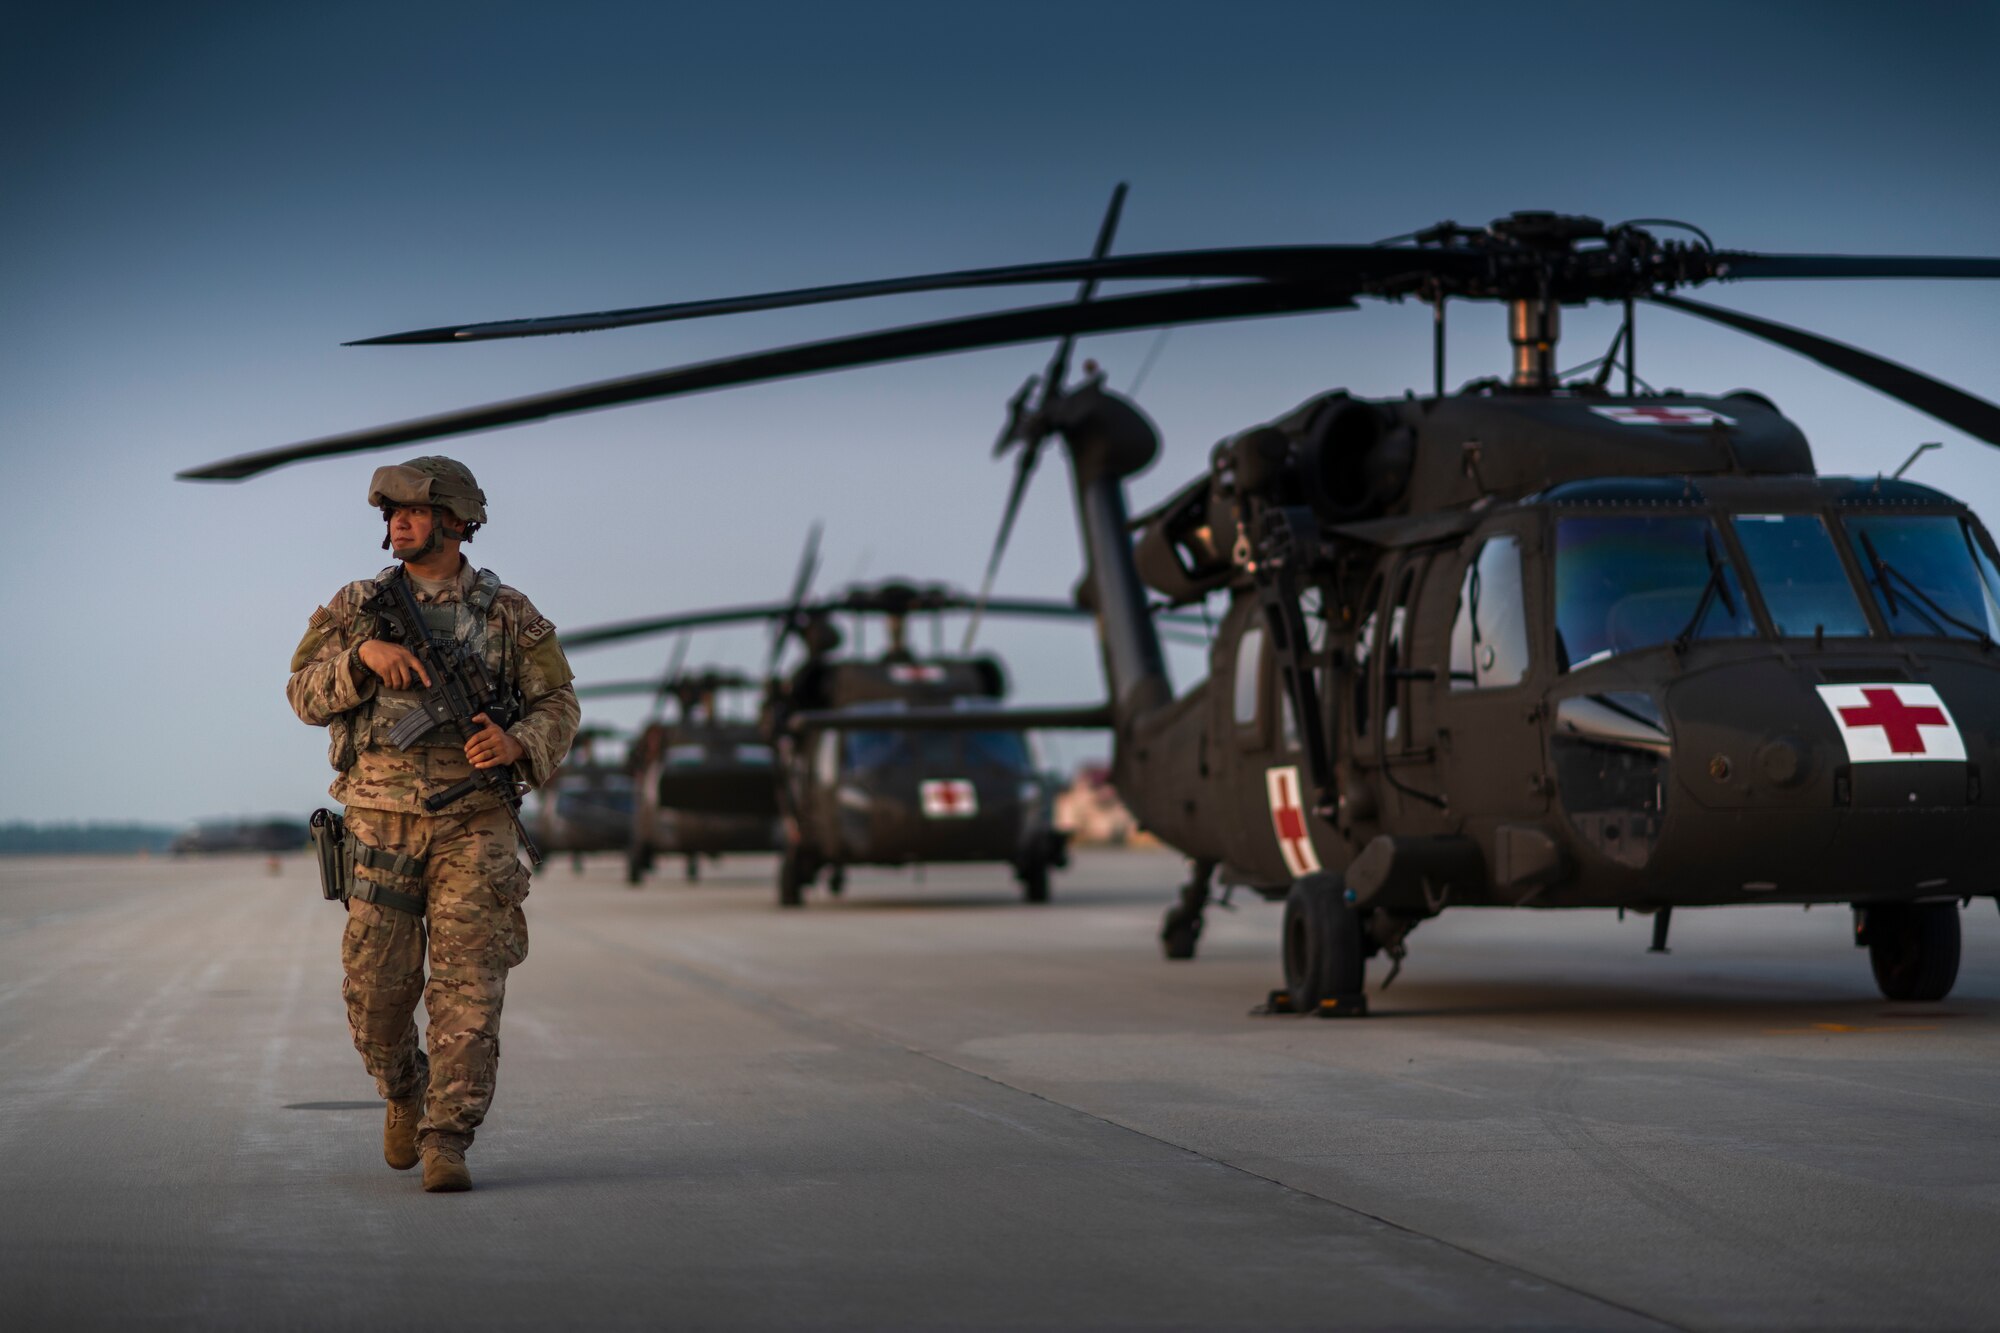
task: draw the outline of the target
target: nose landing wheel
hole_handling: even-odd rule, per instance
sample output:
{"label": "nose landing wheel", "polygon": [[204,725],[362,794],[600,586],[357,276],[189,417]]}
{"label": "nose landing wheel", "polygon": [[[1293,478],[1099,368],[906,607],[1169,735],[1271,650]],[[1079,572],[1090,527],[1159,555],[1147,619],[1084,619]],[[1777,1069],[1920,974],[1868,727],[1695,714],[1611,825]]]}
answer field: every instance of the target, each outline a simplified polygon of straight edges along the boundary
{"label": "nose landing wheel", "polygon": [[1957,902],[1886,904],[1856,908],[1856,943],[1868,948],[1872,969],[1880,991],[1887,999],[1901,1001],[1938,1001],[1946,997],[1954,985],[1960,961],[1961,931]]}

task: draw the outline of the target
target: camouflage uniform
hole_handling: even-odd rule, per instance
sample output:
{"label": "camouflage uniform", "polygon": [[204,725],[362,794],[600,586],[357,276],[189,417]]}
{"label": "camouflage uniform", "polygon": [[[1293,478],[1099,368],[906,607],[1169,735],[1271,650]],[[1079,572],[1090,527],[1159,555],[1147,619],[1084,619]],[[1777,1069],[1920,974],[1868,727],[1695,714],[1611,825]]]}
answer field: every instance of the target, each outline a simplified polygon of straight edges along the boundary
{"label": "camouflage uniform", "polygon": [[[423,918],[376,902],[350,900],[342,950],[346,1006],[355,1043],[385,1100],[426,1096],[419,1144],[465,1149],[484,1117],[494,1092],[499,1024],[507,971],[526,957],[528,942],[522,904],[529,878],[516,858],[516,840],[500,795],[484,787],[432,815],[421,801],[474,772],[455,729],[444,726],[405,752],[389,745],[387,731],[415,704],[417,692],[389,690],[359,659],[359,644],[381,634],[365,604],[394,565],[371,581],[351,582],[315,613],[294,657],[286,695],[301,720],[330,729],[329,760],[340,773],[329,791],[346,806],[349,832],[365,845],[425,863],[411,876],[360,864],[355,875],[425,901]],[[548,781],[567,753],[580,718],[570,670],[551,626],[521,593],[462,563],[457,584],[433,596],[411,586],[432,627],[483,646],[489,672],[521,689],[525,711],[509,732],[526,750],[517,767],[534,786]],[[429,1016],[428,1055],[418,1041],[412,1016],[421,993]]]}

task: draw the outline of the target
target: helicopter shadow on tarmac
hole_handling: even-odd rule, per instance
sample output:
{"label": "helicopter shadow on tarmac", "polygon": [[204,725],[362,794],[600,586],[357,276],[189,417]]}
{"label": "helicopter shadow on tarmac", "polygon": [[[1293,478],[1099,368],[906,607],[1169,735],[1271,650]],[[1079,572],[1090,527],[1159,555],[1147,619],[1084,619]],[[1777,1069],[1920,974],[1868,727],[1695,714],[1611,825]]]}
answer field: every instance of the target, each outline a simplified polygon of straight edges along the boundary
{"label": "helicopter shadow on tarmac", "polygon": [[1762,982],[1745,972],[1704,971],[1688,979],[1700,992],[1680,994],[1636,980],[1630,983],[1573,979],[1526,981],[1497,977],[1432,982],[1370,995],[1371,1020],[1533,1021],[1554,1023],[1563,1037],[1623,1042],[1640,1029],[1651,1038],[1872,1037],[1973,1028],[2000,1011],[2000,1006],[1972,1001],[1946,1012],[1885,1007],[1880,997],[1868,994],[1865,977],[1844,988],[1808,983],[1784,987],[1790,995],[1770,995],[1777,983]]}

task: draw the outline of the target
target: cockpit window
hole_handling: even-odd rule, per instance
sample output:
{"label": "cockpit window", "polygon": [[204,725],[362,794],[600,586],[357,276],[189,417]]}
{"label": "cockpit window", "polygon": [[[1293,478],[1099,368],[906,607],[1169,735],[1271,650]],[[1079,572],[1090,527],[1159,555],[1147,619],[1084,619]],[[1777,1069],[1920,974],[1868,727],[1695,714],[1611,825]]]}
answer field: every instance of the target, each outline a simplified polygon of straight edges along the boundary
{"label": "cockpit window", "polygon": [[1865,637],[1871,631],[1824,522],[1817,514],[1741,514],[1733,516],[1733,524],[1777,633],[1780,637]]}
{"label": "cockpit window", "polygon": [[1028,771],[1033,767],[1023,732],[1009,730],[960,732],[905,730],[889,731],[856,730],[845,733],[845,764],[849,770],[872,769],[894,764],[910,764],[924,770],[948,772],[966,768]]}
{"label": "cockpit window", "polygon": [[1559,667],[1569,671],[1621,653],[1677,641],[1755,636],[1755,624],[1715,525],[1705,516],[1662,514],[1564,518],[1557,525],[1556,604]]}
{"label": "cockpit window", "polygon": [[1027,772],[1033,767],[1024,734],[1017,731],[963,732],[964,750],[968,765],[977,768],[992,768],[1012,772]]}
{"label": "cockpit window", "polygon": [[1859,515],[1845,521],[1861,568],[1892,634],[1965,638],[2000,638],[2000,579],[1966,523],[1956,516],[1941,515]]}

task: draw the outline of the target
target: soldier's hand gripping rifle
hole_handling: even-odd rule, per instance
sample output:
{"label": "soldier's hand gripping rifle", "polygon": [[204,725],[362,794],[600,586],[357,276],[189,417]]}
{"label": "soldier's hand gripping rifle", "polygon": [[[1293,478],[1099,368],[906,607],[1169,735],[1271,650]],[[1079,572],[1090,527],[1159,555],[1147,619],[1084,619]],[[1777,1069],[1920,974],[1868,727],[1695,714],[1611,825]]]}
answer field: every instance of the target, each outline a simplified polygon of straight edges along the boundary
{"label": "soldier's hand gripping rifle", "polygon": [[[483,657],[468,644],[434,635],[413,595],[407,575],[400,570],[391,576],[364,608],[380,616],[391,637],[418,658],[431,683],[417,686],[421,701],[388,734],[397,750],[406,750],[440,726],[453,725],[467,738],[482,729],[474,719],[482,714],[504,731],[521,718],[524,705],[517,691],[501,689],[488,670]],[[475,770],[472,775],[424,801],[425,809],[433,813],[484,787],[500,794],[521,844],[533,865],[539,868],[543,859],[520,818],[524,781],[510,764]]]}

